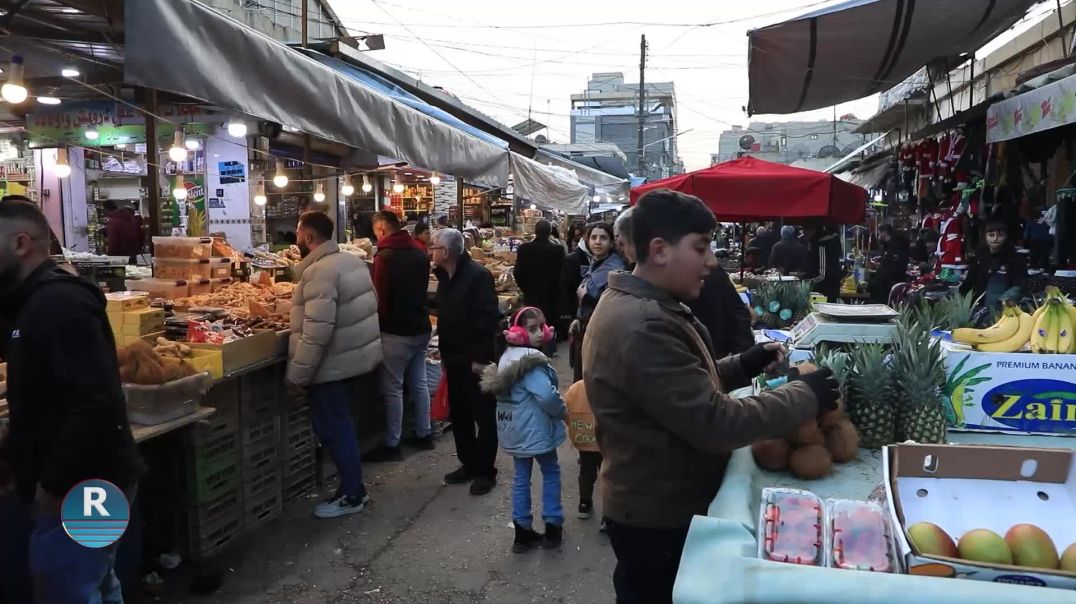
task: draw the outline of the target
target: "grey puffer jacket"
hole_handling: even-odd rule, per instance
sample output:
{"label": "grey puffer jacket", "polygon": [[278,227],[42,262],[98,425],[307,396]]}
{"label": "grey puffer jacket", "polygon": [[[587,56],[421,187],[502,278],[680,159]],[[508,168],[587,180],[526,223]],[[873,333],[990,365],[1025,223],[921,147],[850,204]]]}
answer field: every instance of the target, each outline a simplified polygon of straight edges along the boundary
{"label": "grey puffer jacket", "polygon": [[290,316],[291,327],[287,380],[300,386],[337,381],[367,373],[375,369],[382,360],[382,353],[376,295],[369,270],[365,263],[354,255],[340,252],[336,243],[328,241],[315,248],[294,270],[301,276],[293,295],[293,305]]}

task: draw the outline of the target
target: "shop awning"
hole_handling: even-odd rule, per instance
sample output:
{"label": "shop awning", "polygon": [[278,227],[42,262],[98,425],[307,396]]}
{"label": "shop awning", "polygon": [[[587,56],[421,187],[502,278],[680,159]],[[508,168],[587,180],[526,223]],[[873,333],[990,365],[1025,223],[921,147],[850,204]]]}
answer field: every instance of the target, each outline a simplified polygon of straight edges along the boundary
{"label": "shop awning", "polygon": [[627,194],[630,187],[627,180],[581,164],[552,152],[541,149],[536,152],[534,160],[547,165],[557,166],[572,171],[580,182],[597,192],[601,192],[616,197]]}
{"label": "shop awning", "polygon": [[951,57],[955,66],[959,56],[974,51],[1013,25],[1037,1],[1028,0],[849,0],[788,21],[749,32],[749,114],[784,114],[821,108],[864,97],[890,87],[938,57]]}
{"label": "shop awning", "polygon": [[505,186],[510,162],[506,149],[451,126],[370,87],[259,32],[203,4],[189,0],[125,0],[126,61],[123,72],[127,83],[189,96],[229,110],[288,125],[322,138],[406,161],[417,166],[456,176],[478,185]]}
{"label": "shop awning", "polygon": [[544,209],[554,209],[570,214],[583,214],[587,212],[590,197],[589,188],[581,184],[573,172],[562,167],[543,164],[512,151],[511,156],[511,165],[513,177],[514,196],[526,203],[532,203]]}
{"label": "shop awning", "polygon": [[1072,75],[990,105],[986,110],[987,142],[992,143],[1004,141],[1070,124],[1076,123],[1076,75]]}

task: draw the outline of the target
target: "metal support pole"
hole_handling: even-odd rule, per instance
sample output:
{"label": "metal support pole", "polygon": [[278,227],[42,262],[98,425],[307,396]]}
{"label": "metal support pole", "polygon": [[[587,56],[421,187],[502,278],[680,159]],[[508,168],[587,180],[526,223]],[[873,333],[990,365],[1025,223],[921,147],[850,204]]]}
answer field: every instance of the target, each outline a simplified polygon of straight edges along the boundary
{"label": "metal support pole", "polygon": [[158,98],[156,89],[147,89],[146,108],[148,114],[145,118],[146,138],[147,174],[147,189],[148,197],[150,236],[161,236],[161,213],[160,156],[158,144],[158,124],[155,116],[158,112]]}
{"label": "metal support pole", "polygon": [[308,4],[308,0],[302,0],[301,11],[301,44],[303,48],[306,48],[308,44],[308,20],[309,16],[308,12],[309,8]]}
{"label": "metal support pole", "polygon": [[640,49],[639,95],[638,108],[638,124],[637,143],[636,164],[637,176],[645,177],[648,175],[645,170],[644,132],[646,119],[646,111],[645,100],[646,96],[645,85],[646,43],[645,34],[641,36]]}

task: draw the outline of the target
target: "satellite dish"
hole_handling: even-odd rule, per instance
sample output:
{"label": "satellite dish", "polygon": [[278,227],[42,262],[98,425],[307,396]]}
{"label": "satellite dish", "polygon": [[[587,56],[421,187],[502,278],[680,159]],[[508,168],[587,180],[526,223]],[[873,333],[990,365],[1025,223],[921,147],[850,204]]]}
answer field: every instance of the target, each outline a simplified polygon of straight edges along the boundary
{"label": "satellite dish", "polygon": [[547,136],[540,134],[539,135],[535,137],[535,142],[540,145],[549,143]]}
{"label": "satellite dish", "polygon": [[832,145],[826,145],[821,148],[817,153],[817,157],[821,158],[836,157],[840,157],[840,150],[836,146]]}
{"label": "satellite dish", "polygon": [[749,134],[746,134],[739,138],[739,146],[741,150],[747,151],[751,150],[752,146],[755,144],[755,140],[753,136]]}

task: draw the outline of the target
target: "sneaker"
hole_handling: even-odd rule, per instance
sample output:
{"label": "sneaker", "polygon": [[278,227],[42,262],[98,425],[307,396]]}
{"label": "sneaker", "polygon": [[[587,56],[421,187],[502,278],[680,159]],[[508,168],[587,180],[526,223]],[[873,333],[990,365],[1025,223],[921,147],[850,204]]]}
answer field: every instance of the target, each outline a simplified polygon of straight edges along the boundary
{"label": "sneaker", "polygon": [[591,516],[593,506],[592,502],[581,501],[578,506],[577,514],[577,518],[582,519],[589,519]]}
{"label": "sneaker", "polygon": [[543,536],[529,528],[523,527],[517,523],[514,523],[515,533],[515,537],[512,548],[512,553],[523,553],[529,550],[542,541]]}
{"label": "sneaker", "polygon": [[363,511],[370,498],[368,493],[365,493],[361,496],[341,496],[333,500],[321,503],[314,509],[314,516],[323,519],[334,518],[352,514],[358,513]]}
{"label": "sneaker", "polygon": [[399,446],[389,446],[385,445],[375,449],[362,457],[362,462],[367,463],[398,462],[404,460]]}
{"label": "sneaker", "polygon": [[445,484],[462,484],[470,481],[472,477],[465,467],[461,466],[456,470],[445,475],[444,480]]}
{"label": "sneaker", "polygon": [[432,434],[425,437],[415,437],[411,442],[412,446],[419,450],[434,450],[435,448],[434,440]]}
{"label": "sneaker", "polygon": [[546,528],[544,537],[543,548],[548,549],[557,549],[561,547],[563,536],[563,526],[546,523]]}
{"label": "sneaker", "polygon": [[496,483],[495,479],[493,478],[483,476],[481,477],[476,477],[471,484],[470,491],[471,495],[479,496],[488,494],[492,490]]}

